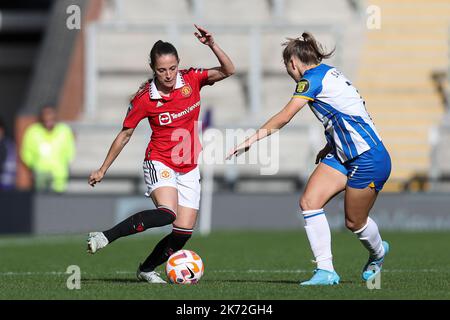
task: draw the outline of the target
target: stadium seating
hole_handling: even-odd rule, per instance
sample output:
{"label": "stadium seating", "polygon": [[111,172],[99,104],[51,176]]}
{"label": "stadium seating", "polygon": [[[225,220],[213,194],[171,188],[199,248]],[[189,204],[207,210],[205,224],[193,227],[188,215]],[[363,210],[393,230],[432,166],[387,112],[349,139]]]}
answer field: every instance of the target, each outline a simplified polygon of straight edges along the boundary
{"label": "stadium seating", "polygon": [[175,21],[192,20],[191,10],[187,1],[148,0],[115,0],[113,1],[107,1],[108,5],[104,11],[103,15],[103,19],[107,21],[114,20],[118,18],[135,23],[166,23],[169,21]]}
{"label": "stadium seating", "polygon": [[353,18],[353,14],[348,1],[344,0],[331,1],[325,0],[306,1],[290,0],[285,0],[285,11],[287,20],[292,23],[296,23],[299,21],[303,21],[307,23],[314,23],[318,21],[325,21],[333,23],[345,23]]}
{"label": "stadium seating", "polygon": [[[367,30],[367,40],[362,51],[360,68],[358,69],[357,84],[360,91],[367,102],[367,108],[373,116],[376,126],[391,153],[393,164],[393,169],[387,190],[400,190],[404,182],[418,175],[428,175],[430,168],[430,159],[431,149],[429,139],[430,129],[439,125],[444,110],[441,98],[433,83],[432,76],[434,72],[448,70],[448,31],[450,11],[450,2],[437,0],[425,1],[417,0],[407,4],[400,0],[372,1],[382,8],[381,30]],[[419,20],[421,28],[417,28]]]}

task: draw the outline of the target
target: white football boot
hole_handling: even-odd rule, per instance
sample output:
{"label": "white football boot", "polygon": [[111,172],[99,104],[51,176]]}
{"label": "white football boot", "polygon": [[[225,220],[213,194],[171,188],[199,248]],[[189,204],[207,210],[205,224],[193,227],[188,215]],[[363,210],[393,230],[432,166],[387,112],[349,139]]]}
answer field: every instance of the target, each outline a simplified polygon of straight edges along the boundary
{"label": "white football boot", "polygon": [[87,241],[87,252],[93,254],[100,249],[104,248],[109,242],[102,232],[90,232]]}
{"label": "white football boot", "polygon": [[146,272],[141,271],[140,267],[139,265],[136,275],[138,280],[141,281],[145,281],[149,283],[167,283],[166,281],[162,279],[160,275],[156,271]]}

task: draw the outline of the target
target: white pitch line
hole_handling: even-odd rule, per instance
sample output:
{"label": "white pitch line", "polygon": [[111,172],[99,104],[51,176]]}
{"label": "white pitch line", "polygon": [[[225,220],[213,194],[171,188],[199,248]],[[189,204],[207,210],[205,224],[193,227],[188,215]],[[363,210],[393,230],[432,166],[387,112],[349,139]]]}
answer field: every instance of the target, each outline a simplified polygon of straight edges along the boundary
{"label": "white pitch line", "polygon": [[[213,270],[209,272],[220,273],[274,273],[310,273],[313,271],[311,270],[300,270],[302,269],[296,270],[255,270],[252,269],[248,270]],[[421,273],[434,272],[450,272],[450,270],[427,269],[420,269],[416,270],[412,269],[386,269],[381,272],[394,273],[419,272]]]}
{"label": "white pitch line", "polygon": [[[227,270],[212,270],[207,272],[214,273],[270,273],[274,274],[279,273],[279,274],[298,273],[311,273],[311,270],[304,270],[300,269],[292,270],[255,270],[257,269],[241,270],[229,269]],[[63,275],[71,275],[65,272],[55,271],[48,272],[0,272],[0,276],[27,276],[50,275],[60,276]],[[446,272],[450,272],[450,270],[426,269],[420,269],[416,270],[412,269],[387,269],[382,272],[393,273],[405,273],[407,272],[412,273],[417,272],[421,273]],[[117,271],[113,274],[135,274],[135,272],[129,271]],[[82,272],[82,274],[87,275],[94,276],[95,274]]]}
{"label": "white pitch line", "polygon": [[66,236],[37,236],[30,238],[0,238],[0,248],[8,247],[27,246],[45,245],[54,244],[68,244],[85,242],[87,237],[78,236],[74,236],[70,237]]}
{"label": "white pitch line", "polygon": [[426,273],[431,272],[446,272],[450,271],[450,270],[446,270],[430,269],[421,269],[417,270],[411,269],[395,269],[389,270],[391,269],[385,269],[387,270],[382,270],[382,272],[395,273],[403,273],[407,272],[411,273],[416,272]]}
{"label": "white pitch line", "polygon": [[0,276],[26,276],[45,275],[70,275],[64,272],[59,272],[53,271],[51,272],[4,272],[0,273]]}
{"label": "white pitch line", "polygon": [[[251,269],[249,270],[245,270],[242,272],[249,273],[306,273],[313,272],[310,270],[265,270],[259,270]],[[243,271],[235,270],[213,270],[212,272],[224,273],[235,272],[241,272]]]}

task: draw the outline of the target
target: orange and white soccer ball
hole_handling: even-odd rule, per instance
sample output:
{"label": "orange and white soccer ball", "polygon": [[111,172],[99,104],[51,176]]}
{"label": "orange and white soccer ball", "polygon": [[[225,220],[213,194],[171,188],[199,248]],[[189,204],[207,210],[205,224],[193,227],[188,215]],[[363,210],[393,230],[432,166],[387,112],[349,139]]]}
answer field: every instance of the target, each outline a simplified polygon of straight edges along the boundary
{"label": "orange and white soccer ball", "polygon": [[166,264],[166,274],[168,278],[171,283],[180,284],[195,284],[199,281],[203,274],[204,270],[204,266],[202,260],[199,255],[192,251],[188,250],[179,250],[171,255],[168,260]]}

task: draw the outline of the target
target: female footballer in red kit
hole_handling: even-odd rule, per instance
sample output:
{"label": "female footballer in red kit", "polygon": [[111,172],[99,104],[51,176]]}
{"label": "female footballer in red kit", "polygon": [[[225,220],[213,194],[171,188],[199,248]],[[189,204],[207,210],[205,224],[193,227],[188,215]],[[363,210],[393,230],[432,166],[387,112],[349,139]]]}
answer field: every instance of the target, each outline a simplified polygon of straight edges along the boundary
{"label": "female footballer in red kit", "polygon": [[197,161],[201,148],[197,131],[197,122],[200,110],[200,89],[206,85],[211,85],[232,75],[235,71],[232,61],[214,40],[213,35],[203,28],[196,25],[198,32],[193,33],[201,43],[210,47],[220,63],[219,67],[208,69],[195,69],[179,70],[179,59],[177,51],[172,44],[158,40],[150,51],[150,66],[154,73],[154,77],[141,86],[131,101],[121,130],[113,142],[101,167],[90,174],[89,183],[92,187],[102,180],[108,169],[130,139],[137,125],[142,119],[147,118],[153,131],[145,155],[143,166],[145,180],[148,190],[147,194],[154,202],[156,209],[139,212],[131,216],[110,229],[102,232],[91,232],[87,240],[89,253],[94,253],[119,238],[140,232],[150,228],[173,224],[172,232],[159,242],[148,257],[137,269],[137,279],[151,283],[166,283],[154,269],[166,261],[171,254],[181,249],[190,238],[197,219],[200,197],[200,177]]}

